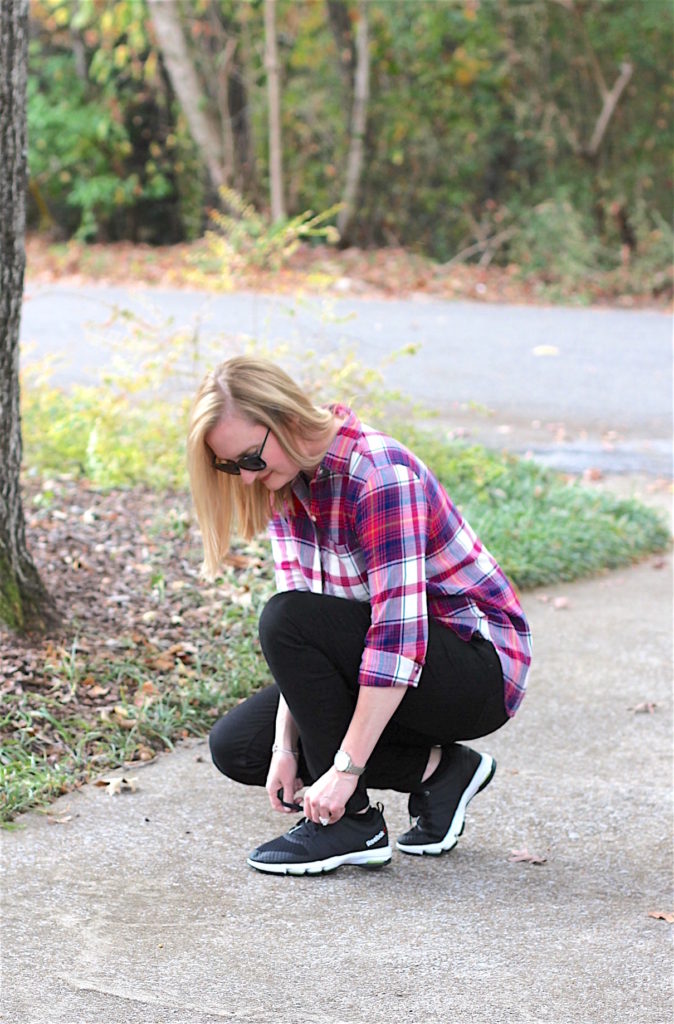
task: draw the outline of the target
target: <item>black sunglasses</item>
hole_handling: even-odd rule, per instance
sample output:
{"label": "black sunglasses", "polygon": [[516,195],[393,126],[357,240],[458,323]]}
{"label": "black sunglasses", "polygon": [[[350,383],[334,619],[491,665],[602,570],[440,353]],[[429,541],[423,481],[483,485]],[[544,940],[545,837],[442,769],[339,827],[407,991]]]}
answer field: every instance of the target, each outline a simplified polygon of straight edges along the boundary
{"label": "black sunglasses", "polygon": [[271,429],[272,428],[268,428],[262,443],[258,452],[249,455],[245,455],[237,460],[223,460],[219,459],[213,453],[212,464],[216,470],[232,475],[240,475],[242,469],[246,471],[257,472],[261,471],[267,468],[267,464],[262,457],[262,453]]}

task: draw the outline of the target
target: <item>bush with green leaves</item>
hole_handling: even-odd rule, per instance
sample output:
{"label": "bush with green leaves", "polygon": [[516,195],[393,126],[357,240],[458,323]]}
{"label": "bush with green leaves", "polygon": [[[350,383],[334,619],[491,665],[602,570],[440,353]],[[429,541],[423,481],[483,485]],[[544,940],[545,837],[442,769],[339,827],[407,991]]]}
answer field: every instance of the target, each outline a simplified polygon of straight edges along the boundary
{"label": "bush with green leaves", "polygon": [[321,239],[329,243],[336,243],[339,237],[336,227],[329,222],[340,208],[338,204],[318,214],[308,210],[294,217],[272,222],[268,216],[260,213],[233,188],[223,186],[218,190],[223,209],[211,209],[209,216],[211,227],[205,234],[205,251],[197,251],[190,260],[196,269],[189,276],[192,281],[200,284],[202,271],[208,271],[208,283],[212,288],[214,271],[222,288],[232,287],[237,277],[256,270],[278,271],[297,250],[302,241]]}

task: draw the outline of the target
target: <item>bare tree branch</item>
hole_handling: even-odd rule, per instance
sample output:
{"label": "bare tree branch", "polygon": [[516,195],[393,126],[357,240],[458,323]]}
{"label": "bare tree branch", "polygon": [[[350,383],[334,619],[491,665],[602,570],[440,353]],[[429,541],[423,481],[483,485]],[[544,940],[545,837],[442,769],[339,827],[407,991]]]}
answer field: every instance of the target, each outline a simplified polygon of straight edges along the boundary
{"label": "bare tree branch", "polygon": [[613,87],[604,98],[603,108],[596,123],[587,151],[590,156],[594,157],[598,152],[609,123],[621,96],[633,73],[633,65],[625,61],[621,66],[621,71]]}
{"label": "bare tree branch", "polygon": [[515,231],[513,228],[508,228],[488,238],[482,239],[458,252],[453,258],[441,265],[446,269],[452,266],[463,262],[471,256],[481,253],[483,254],[479,262],[479,266],[488,266],[499,247],[515,235]]}

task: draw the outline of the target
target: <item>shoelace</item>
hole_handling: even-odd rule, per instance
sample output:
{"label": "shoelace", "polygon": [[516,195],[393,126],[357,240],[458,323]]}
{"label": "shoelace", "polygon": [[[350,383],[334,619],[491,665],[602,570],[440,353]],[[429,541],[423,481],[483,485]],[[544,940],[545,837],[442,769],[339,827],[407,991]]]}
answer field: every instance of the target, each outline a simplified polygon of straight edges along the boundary
{"label": "shoelace", "polygon": [[290,810],[297,812],[303,811],[303,805],[295,802],[287,802],[283,800],[283,789],[282,787],[277,790],[277,796],[283,807]]}

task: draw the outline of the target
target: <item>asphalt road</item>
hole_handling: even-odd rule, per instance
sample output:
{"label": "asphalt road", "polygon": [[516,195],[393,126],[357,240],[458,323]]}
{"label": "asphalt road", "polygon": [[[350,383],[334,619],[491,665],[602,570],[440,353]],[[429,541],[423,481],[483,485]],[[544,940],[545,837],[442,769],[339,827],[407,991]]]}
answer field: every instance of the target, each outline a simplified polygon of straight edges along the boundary
{"label": "asphalt road", "polygon": [[[398,389],[437,414],[442,425],[484,443],[517,451],[529,450],[546,463],[571,470],[595,466],[611,472],[638,472],[672,475],[672,333],[670,316],[655,312],[515,306],[431,300],[423,296],[402,300],[296,298],[245,293],[214,295],[202,292],[51,284],[28,287],[22,318],[22,358],[24,365],[47,355],[61,356],[52,376],[58,384],[89,381],[110,364],[114,346],[132,350],[131,330],[139,322],[168,345],[180,330],[198,340],[204,364],[237,352],[251,338],[278,353],[292,367],[305,359],[308,349],[320,355],[352,350],[363,365],[382,370],[387,387]],[[386,365],[390,354],[413,343],[419,349]],[[194,380],[185,367],[184,380]]]}

